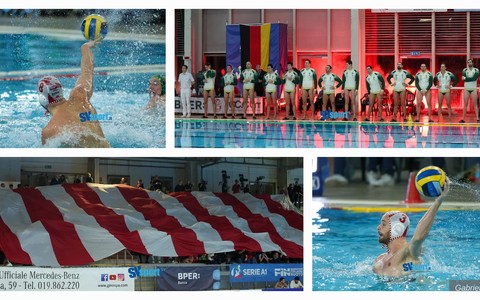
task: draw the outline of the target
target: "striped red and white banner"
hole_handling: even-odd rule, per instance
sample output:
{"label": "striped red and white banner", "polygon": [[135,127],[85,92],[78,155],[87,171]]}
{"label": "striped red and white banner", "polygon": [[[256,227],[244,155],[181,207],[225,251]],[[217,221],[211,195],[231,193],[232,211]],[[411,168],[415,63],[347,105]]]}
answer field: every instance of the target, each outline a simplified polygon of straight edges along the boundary
{"label": "striped red and white banner", "polygon": [[170,257],[226,252],[245,249],[251,251],[280,251],[293,258],[303,258],[303,216],[292,208],[288,208],[289,201],[282,195],[255,197],[249,194],[233,194],[202,192],[189,192],[165,194],[121,185],[81,184],[65,184],[34,188],[10,190],[0,190],[0,248],[11,262],[41,266],[71,266],[88,264],[103,259],[125,248],[139,253]]}

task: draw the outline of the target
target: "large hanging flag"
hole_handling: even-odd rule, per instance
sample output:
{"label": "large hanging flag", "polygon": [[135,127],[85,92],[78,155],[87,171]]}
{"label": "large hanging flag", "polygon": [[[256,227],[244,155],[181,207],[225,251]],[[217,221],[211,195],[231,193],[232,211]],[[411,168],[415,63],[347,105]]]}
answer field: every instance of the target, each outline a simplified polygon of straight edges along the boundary
{"label": "large hanging flag", "polygon": [[14,190],[0,190],[0,249],[12,263],[42,266],[72,266],[88,264],[100,260],[125,249],[143,254],[171,257],[227,252],[245,249],[249,251],[279,251],[293,258],[303,258],[303,216],[293,208],[288,208],[289,200],[282,195],[256,197],[249,194],[235,194],[203,192],[188,192],[165,194],[123,185],[87,184],[66,184]]}
{"label": "large hanging flag", "polygon": [[286,69],[286,65],[288,61],[288,48],[287,31],[288,25],[283,23],[267,23],[265,24],[251,24],[245,25],[241,24],[227,25],[226,34],[226,63],[232,65],[235,69],[240,66],[243,70],[247,61],[252,63],[254,69],[259,63],[263,70],[267,70],[267,66],[271,63],[280,75]]}

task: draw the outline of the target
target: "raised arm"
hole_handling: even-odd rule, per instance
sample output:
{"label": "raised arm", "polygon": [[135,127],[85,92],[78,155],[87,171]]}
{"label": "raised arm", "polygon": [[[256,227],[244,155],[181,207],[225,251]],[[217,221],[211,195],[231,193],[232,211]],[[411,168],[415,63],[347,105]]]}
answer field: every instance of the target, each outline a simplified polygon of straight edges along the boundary
{"label": "raised arm", "polygon": [[445,188],[442,194],[434,201],[432,205],[425,214],[419,222],[416,229],[409,246],[410,253],[414,258],[418,258],[421,253],[423,243],[427,237],[432,226],[436,215],[441,204],[448,193],[449,186],[449,182],[447,177],[445,184]]}
{"label": "raised arm", "polygon": [[[103,38],[98,38],[98,39],[84,43],[81,47],[81,56],[82,54],[81,63],[81,72],[80,76],[77,81],[75,86],[72,90],[70,98],[71,101],[80,100],[89,100],[93,93],[93,86],[94,64],[94,56],[91,48],[95,47],[101,40]],[[78,97],[84,95],[87,97]]]}

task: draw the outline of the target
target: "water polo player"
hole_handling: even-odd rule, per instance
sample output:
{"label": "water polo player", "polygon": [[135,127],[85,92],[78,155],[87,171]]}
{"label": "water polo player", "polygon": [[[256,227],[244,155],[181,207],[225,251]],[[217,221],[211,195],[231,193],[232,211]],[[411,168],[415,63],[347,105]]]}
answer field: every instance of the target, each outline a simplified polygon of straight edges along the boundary
{"label": "water polo player", "polygon": [[146,109],[155,109],[160,107],[162,102],[165,102],[165,79],[163,76],[159,75],[153,75],[149,80],[149,86],[148,91],[150,99],[148,104],[147,105]]}
{"label": "water polo player", "polygon": [[448,187],[449,183],[447,177],[444,189],[441,195],[437,197],[431,206],[419,222],[411,240],[408,243],[406,237],[410,222],[409,218],[406,213],[398,211],[391,211],[384,214],[377,228],[379,237],[377,241],[387,248],[387,252],[377,257],[373,266],[373,270],[377,275],[396,276],[401,276],[409,274],[415,267],[421,265],[420,257],[422,253],[422,245],[428,235],[433,223],[438,210],[444,199],[448,193]]}
{"label": "water polo player", "polygon": [[94,58],[91,48],[97,45],[102,38],[84,43],[81,48],[81,73],[76,83],[69,96],[68,101],[64,98],[62,85],[58,79],[52,76],[46,76],[39,80],[38,84],[39,102],[51,115],[51,119],[42,131],[42,144],[49,146],[51,140],[56,146],[56,143],[63,147],[88,147],[105,148],[110,146],[105,137],[98,120],[92,120],[80,117],[82,113],[96,115],[96,110],[90,102],[93,92]]}

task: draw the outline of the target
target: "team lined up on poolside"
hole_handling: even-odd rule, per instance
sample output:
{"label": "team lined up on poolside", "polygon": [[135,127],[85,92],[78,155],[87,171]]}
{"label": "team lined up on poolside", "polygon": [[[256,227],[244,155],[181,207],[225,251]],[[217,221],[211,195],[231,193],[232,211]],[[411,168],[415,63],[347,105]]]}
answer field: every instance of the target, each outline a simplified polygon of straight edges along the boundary
{"label": "team lined up on poolside", "polygon": [[[228,65],[225,73],[220,80],[224,94],[225,108],[223,118],[236,118],[234,101],[235,87],[241,82],[243,99],[242,103],[243,113],[240,118],[247,119],[248,103],[252,109],[252,118],[256,119],[254,100],[255,85],[261,84],[265,93],[266,109],[266,118],[270,120],[270,104],[273,104],[273,120],[277,117],[278,86],[282,84],[286,109],[286,115],[283,119],[307,119],[307,102],[310,98],[312,105],[318,86],[322,95],[320,120],[335,119],[338,105],[335,101],[336,94],[335,90],[341,87],[341,93],[345,101],[343,118],[345,122],[351,117],[352,121],[357,121],[358,111],[357,95],[360,79],[360,74],[352,65],[352,61],[347,61],[341,78],[332,72],[332,65],[326,65],[325,73],[318,77],[316,71],[309,66],[311,62],[307,58],[304,68],[300,71],[294,68],[292,63],[288,62],[286,71],[280,76],[273,66],[269,63],[266,74],[262,69],[263,75],[253,68],[249,60],[246,64],[246,68],[241,70],[239,78],[233,71],[233,67]],[[441,64],[441,70],[434,76],[427,69],[425,64],[420,65],[421,70],[414,76],[404,69],[400,61],[395,69],[386,77],[386,81],[379,72],[373,70],[371,66],[366,67],[367,75],[365,79],[367,89],[368,103],[377,103],[379,122],[385,121],[382,112],[384,104],[385,81],[392,87],[393,99],[393,114],[390,122],[397,122],[397,115],[399,107],[401,107],[399,122],[403,116],[404,123],[408,121],[406,94],[408,86],[415,83],[416,93],[416,116],[415,123],[419,121],[424,96],[428,107],[428,121],[433,123],[431,89],[435,86],[438,90],[438,116],[442,115],[442,107],[444,98],[447,104],[449,119],[453,115],[450,100],[450,89],[458,84],[458,79],[454,74],[448,71],[445,64]],[[480,123],[477,97],[477,80],[479,76],[479,70],[473,66],[473,60],[469,59],[462,73],[462,78],[464,82],[463,116],[459,123],[464,123],[470,97],[474,107],[476,120]],[[208,118],[209,97],[211,104],[215,107],[215,78],[218,74],[207,61],[203,75],[204,118]],[[189,106],[192,86],[196,82],[185,64],[178,78],[181,89],[181,101],[183,108],[183,117],[190,117],[190,111]],[[301,116],[296,116],[295,99],[298,84],[301,101]],[[374,105],[368,105],[368,112],[363,121],[370,121]],[[327,107],[331,107],[333,114],[321,113],[327,111]],[[316,112],[312,107],[312,119],[316,118]],[[213,117],[218,118],[215,110]]]}

